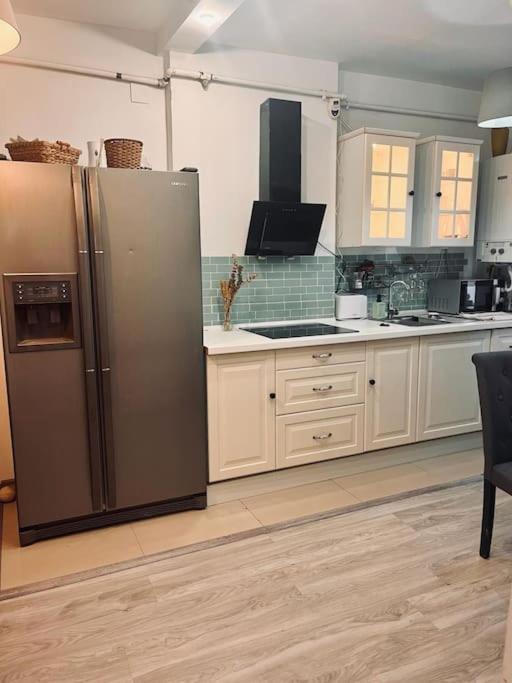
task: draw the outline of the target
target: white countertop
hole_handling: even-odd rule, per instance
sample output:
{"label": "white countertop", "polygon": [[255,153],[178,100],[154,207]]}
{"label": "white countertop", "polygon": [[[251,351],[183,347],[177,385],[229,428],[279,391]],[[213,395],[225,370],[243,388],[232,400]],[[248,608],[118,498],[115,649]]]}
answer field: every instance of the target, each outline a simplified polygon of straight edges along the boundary
{"label": "white countertop", "polygon": [[276,321],[256,324],[243,324],[242,327],[260,327],[318,322],[324,323],[353,330],[353,333],[291,338],[274,340],[240,329],[238,325],[231,331],[225,332],[221,326],[209,326],[204,328],[204,347],[209,355],[215,355],[244,352],[263,351],[334,344],[420,336],[502,328],[512,328],[512,314],[497,313],[494,320],[463,320],[450,323],[421,327],[409,327],[392,323],[387,326],[381,326],[388,321],[369,320],[350,320],[338,321],[333,318],[324,318],[301,320]]}

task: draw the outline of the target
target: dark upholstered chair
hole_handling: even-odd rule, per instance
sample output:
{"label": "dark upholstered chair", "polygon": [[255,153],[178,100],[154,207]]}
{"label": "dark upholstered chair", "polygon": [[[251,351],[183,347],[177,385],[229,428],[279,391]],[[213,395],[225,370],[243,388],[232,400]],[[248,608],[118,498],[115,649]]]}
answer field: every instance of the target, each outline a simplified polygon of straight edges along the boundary
{"label": "dark upholstered chair", "polygon": [[496,486],[512,496],[512,351],[475,354],[472,359],[476,367],[483,427],[484,459],[484,494],[480,554],[485,560],[489,557],[491,545],[494,518]]}

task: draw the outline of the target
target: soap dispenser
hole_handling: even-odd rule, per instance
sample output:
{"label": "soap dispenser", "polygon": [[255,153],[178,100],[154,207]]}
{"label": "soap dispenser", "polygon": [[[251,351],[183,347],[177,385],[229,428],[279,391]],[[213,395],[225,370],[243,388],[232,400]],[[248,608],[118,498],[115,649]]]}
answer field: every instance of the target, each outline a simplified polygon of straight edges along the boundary
{"label": "soap dispenser", "polygon": [[372,305],[372,318],[379,320],[386,318],[386,304],[382,300],[382,295],[378,294],[376,301]]}

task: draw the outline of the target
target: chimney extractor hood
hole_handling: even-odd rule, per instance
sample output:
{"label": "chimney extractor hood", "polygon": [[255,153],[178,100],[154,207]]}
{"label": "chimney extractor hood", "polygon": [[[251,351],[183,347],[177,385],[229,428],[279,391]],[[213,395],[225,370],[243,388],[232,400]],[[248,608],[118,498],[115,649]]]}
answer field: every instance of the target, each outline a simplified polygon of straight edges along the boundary
{"label": "chimney extractor hood", "polygon": [[269,99],[260,106],[260,200],[254,202],[250,222],[245,254],[263,256],[274,255],[289,256],[314,254],[326,208],[326,204],[307,204],[301,202],[301,103],[287,100]]}

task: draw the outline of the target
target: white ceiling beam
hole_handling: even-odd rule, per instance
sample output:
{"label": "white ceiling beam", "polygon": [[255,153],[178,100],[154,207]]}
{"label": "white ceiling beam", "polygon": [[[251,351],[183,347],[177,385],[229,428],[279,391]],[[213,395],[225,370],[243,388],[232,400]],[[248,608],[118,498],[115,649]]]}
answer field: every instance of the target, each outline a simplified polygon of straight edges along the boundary
{"label": "white ceiling beam", "polygon": [[158,37],[158,46],[159,52],[171,50],[193,53],[197,52],[200,48],[229,18],[240,6],[245,0],[199,0],[191,10],[189,14],[172,36],[165,35],[165,29],[161,30]]}
{"label": "white ceiling beam", "polygon": [[186,2],[180,3],[175,2],[173,10],[157,31],[156,38],[156,50],[157,54],[164,54],[169,48],[170,42],[173,36],[179,28],[188,18],[198,4],[200,0],[186,0]]}

